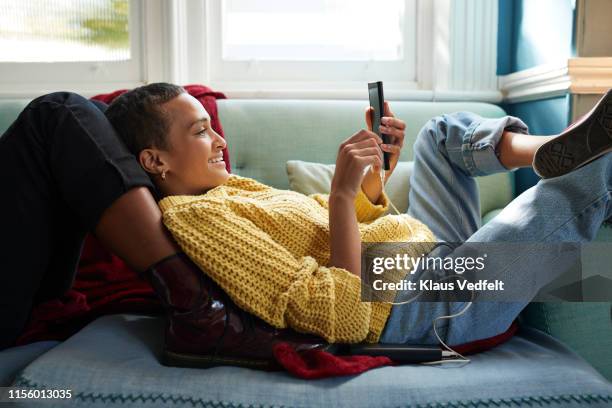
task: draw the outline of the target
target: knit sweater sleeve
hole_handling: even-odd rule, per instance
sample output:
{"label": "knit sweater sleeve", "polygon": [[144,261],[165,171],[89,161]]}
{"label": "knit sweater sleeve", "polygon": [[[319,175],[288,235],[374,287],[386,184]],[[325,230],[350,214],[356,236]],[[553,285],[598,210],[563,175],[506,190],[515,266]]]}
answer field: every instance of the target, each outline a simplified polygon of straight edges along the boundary
{"label": "knit sweater sleeve", "polygon": [[385,325],[391,305],[361,301],[360,279],[344,269],[319,265],[314,258],[309,256],[297,257],[259,228],[250,220],[235,213],[222,202],[212,203],[201,202],[190,205],[173,205],[172,197],[160,203],[163,213],[163,221],[187,255],[208,275],[219,284],[238,306],[279,328],[290,327],[299,331],[317,334],[330,342],[344,342],[377,341]]}
{"label": "knit sweater sleeve", "polygon": [[[363,191],[360,188],[355,198],[355,208],[357,220],[358,222],[367,223],[377,219],[387,211],[389,204],[388,198],[385,192],[383,191],[380,196],[377,203],[372,203]],[[323,194],[317,193],[309,196],[317,201],[322,206],[327,209],[329,209],[329,194]]]}

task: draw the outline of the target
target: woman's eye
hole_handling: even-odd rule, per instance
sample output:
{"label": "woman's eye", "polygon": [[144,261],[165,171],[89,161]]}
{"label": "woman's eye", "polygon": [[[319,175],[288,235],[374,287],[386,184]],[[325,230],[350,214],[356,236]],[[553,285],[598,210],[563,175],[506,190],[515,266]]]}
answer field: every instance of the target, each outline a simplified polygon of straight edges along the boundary
{"label": "woman's eye", "polygon": [[204,129],[200,130],[197,134],[203,136],[205,136],[208,129]]}

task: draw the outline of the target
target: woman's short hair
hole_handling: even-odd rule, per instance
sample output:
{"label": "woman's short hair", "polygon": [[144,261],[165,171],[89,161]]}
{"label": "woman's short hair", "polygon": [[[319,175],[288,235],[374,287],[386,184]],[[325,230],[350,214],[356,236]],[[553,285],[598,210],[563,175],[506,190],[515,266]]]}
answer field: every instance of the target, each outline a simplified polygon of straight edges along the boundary
{"label": "woman's short hair", "polygon": [[161,105],[187,91],[182,86],[166,83],[154,83],[138,87],[119,96],[109,105],[105,113],[108,119],[128,148],[133,154],[137,155],[144,149],[152,147],[163,149],[168,149],[167,135],[170,125],[170,118]]}

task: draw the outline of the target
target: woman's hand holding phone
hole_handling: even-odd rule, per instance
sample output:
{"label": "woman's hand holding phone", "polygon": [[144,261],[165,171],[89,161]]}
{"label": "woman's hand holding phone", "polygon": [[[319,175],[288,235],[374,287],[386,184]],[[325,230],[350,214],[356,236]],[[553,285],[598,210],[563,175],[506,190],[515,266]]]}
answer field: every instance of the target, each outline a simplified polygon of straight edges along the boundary
{"label": "woman's hand holding phone", "polygon": [[379,146],[382,142],[381,138],[373,132],[362,129],[354,134],[340,145],[336,161],[336,166],[333,179],[332,179],[330,195],[335,194],[342,194],[351,198],[355,197],[361,185],[366,167],[370,166],[380,169],[382,165],[381,151]]}
{"label": "woman's hand holding phone", "polygon": [[[393,172],[399,160],[401,149],[404,143],[406,124],[403,120],[396,118],[391,109],[389,104],[386,100],[384,103],[384,114],[381,120],[380,128],[380,132],[387,135],[389,138],[389,143],[385,145],[381,145],[381,149],[390,154],[389,163],[390,170],[386,171],[385,182]],[[371,107],[367,107],[365,114],[365,119],[368,130],[372,131],[372,117],[374,109]]]}
{"label": "woman's hand holding phone", "polygon": [[[366,112],[366,123],[369,130],[360,130],[342,143],[339,148],[329,199],[330,251],[330,260],[329,265],[346,269],[356,275],[360,276],[361,260],[361,240],[355,213],[354,199],[360,187],[372,202],[377,202],[382,190],[380,171],[383,165],[382,151],[390,152],[389,170],[385,172],[385,182],[392,173],[397,164],[403,144],[406,125],[403,121],[394,117],[387,102],[384,102],[384,113],[380,129],[384,134],[388,135],[390,140],[387,146],[381,146],[383,140],[372,131],[371,107]],[[364,172],[369,165],[373,171]]]}
{"label": "woman's hand holding phone", "polygon": [[330,250],[330,259],[329,266],[343,268],[358,276],[360,275],[361,261],[361,240],[356,218],[354,201],[363,180],[366,167],[370,166],[380,169],[383,163],[381,151],[379,146],[382,142],[381,138],[373,132],[362,129],[343,142],[339,147],[334,176],[332,180],[329,202]]}
{"label": "woman's hand holding phone", "polygon": [[[389,143],[380,145],[382,151],[389,153],[389,170],[385,170],[384,184],[393,172],[399,160],[402,146],[403,147],[406,125],[404,121],[396,118],[390,108],[389,104],[385,100],[384,105],[384,115],[381,120],[380,131],[386,135]],[[362,182],[362,189],[371,202],[377,203],[382,191],[383,183],[380,176],[380,166],[367,173]],[[372,116],[375,110],[371,107],[368,107],[365,112],[365,119],[368,130],[372,130]]]}

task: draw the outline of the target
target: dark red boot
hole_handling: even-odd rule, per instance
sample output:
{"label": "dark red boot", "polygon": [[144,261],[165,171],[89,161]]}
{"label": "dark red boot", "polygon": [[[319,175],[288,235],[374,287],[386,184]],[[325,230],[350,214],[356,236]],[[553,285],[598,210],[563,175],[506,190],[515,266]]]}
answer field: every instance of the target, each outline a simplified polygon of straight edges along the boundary
{"label": "dark red boot", "polygon": [[240,309],[223,290],[182,252],[163,259],[145,272],[147,278],[160,298],[167,312],[167,321],[162,364],[170,366],[195,367],[209,367],[221,365],[228,365],[264,369],[275,369],[281,367],[276,364],[273,353],[273,346],[280,342],[288,343],[298,352],[314,349],[326,349],[329,345],[322,339],[312,335],[302,334],[289,329],[276,329],[262,320]]}

